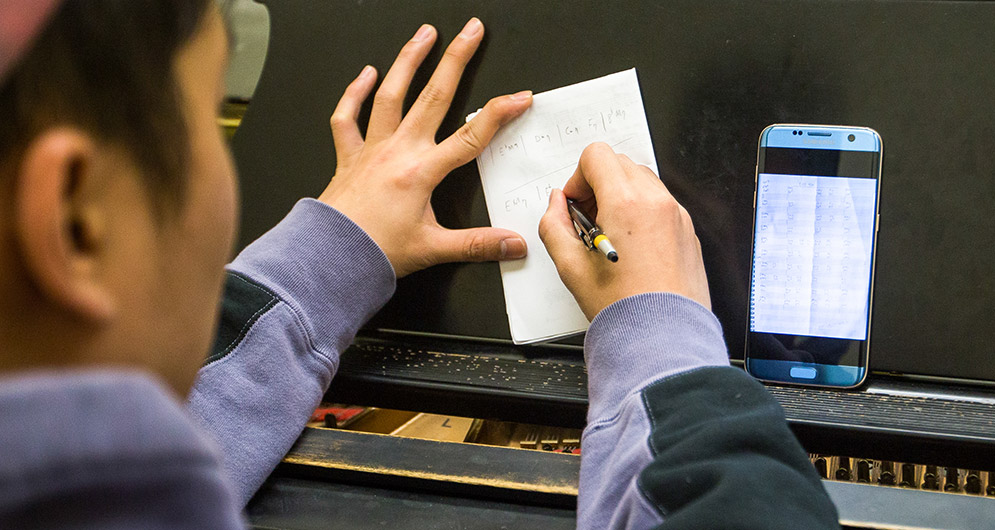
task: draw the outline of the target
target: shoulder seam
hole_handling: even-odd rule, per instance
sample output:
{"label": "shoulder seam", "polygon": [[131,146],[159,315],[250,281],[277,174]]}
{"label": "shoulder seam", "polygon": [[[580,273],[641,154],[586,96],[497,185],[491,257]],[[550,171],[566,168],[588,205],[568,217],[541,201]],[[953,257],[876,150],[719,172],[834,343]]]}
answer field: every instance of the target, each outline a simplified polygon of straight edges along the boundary
{"label": "shoulder seam", "polygon": [[668,515],[664,507],[657,504],[648,496],[648,493],[643,483],[643,475],[640,471],[636,478],[636,488],[639,495],[649,507],[655,511],[661,518],[664,518]]}
{"label": "shoulder seam", "polygon": [[716,366],[709,365],[695,367],[685,371],[674,374],[664,375],[651,381],[638,390],[634,390],[629,393],[621,400],[615,413],[611,417],[588,423],[585,430],[596,431],[604,427],[615,423],[620,417],[623,409],[622,405],[628,401],[631,397],[638,394],[645,405],[648,409],[644,396],[644,392],[648,389],[666,381],[670,381],[701,370],[711,368],[721,368],[721,366]]}
{"label": "shoulder seam", "polygon": [[[661,378],[649,383],[639,390],[640,398],[643,404],[643,411],[649,421],[650,429],[644,441],[653,459],[659,456],[659,454],[651,440],[652,434],[657,427],[656,417],[652,413],[653,407],[647,398],[647,390],[657,386],[709,368],[719,368],[714,366],[702,366],[686,371]],[[643,480],[645,468],[637,474],[636,481],[636,488],[640,496],[662,518],[666,517],[667,513],[663,506],[659,505],[649,497],[648,491],[645,487]]]}
{"label": "shoulder seam", "polygon": [[249,331],[262,315],[266,313],[282,300],[273,292],[264,286],[257,283],[239,273],[231,271],[225,271],[229,276],[266,295],[269,296],[269,300],[249,317],[240,329],[238,333],[226,347],[221,351],[212,354],[205,361],[204,366],[208,366],[225,357],[229,354],[242,342]]}

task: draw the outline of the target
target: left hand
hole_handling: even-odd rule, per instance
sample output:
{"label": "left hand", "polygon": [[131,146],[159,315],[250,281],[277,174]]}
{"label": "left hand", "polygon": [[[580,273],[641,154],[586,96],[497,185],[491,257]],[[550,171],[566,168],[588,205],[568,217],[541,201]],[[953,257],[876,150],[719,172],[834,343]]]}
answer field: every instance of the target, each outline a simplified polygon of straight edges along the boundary
{"label": "left hand", "polygon": [[425,24],[402,49],[376,94],[365,141],[356,123],[361,106],[375,85],[376,71],[369,66],[349,85],[331,117],[331,126],[337,154],[336,174],[318,199],[334,207],[360,226],[382,249],[390,261],[398,278],[435,264],[456,261],[479,261],[522,258],[526,252],[526,243],[520,235],[510,230],[487,227],[453,230],[444,228],[437,222],[430,201],[433,190],[450,171],[474,159],[483,149],[501,126],[524,112],[531,105],[532,95],[528,91],[491,99],[477,116],[439,144],[435,143],[435,135],[447,112],[465,66],[480,44],[484,31],[482,23],[473,17],[449,46],[429,81],[406,115],[402,115],[402,105],[413,75],[430,50],[436,38],[436,30]]}

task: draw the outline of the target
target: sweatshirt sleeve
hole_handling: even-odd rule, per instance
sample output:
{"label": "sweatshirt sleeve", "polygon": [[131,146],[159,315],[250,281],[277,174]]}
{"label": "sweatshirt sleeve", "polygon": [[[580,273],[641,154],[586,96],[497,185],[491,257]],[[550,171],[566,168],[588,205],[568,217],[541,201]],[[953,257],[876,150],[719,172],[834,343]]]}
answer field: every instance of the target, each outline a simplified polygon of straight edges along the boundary
{"label": "sweatshirt sleeve", "polygon": [[624,299],[603,310],[592,322],[584,345],[588,369],[590,406],[582,443],[582,458],[578,510],[578,529],[624,528],[838,528],[837,514],[806,454],[788,428],[779,404],[762,386],[742,371],[729,366],[720,324],[711,312],[687,298],[667,293],[649,293]]}
{"label": "sweatshirt sleeve", "polygon": [[189,396],[188,407],[192,415],[222,449],[225,470],[234,484],[243,507],[297,439],[309,417],[321,399],[338,367],[340,353],[350,344],[359,328],[389,299],[395,288],[395,273],[380,247],[359,227],[337,210],[312,199],[304,199],[275,227],[250,245],[228,266],[220,323],[215,345]]}

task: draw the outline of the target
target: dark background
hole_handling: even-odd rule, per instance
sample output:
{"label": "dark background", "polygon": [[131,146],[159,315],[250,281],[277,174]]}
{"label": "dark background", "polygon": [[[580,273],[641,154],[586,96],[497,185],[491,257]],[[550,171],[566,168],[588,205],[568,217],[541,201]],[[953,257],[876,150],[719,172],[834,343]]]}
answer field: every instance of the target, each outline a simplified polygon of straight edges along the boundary
{"label": "dark background", "polygon": [[[327,120],[343,90],[367,62],[385,73],[398,50],[423,22],[433,23],[441,33],[431,64],[470,16],[479,16],[488,28],[484,43],[470,67],[439,137],[455,131],[464,116],[495,96],[528,88],[539,92],[636,66],[662,178],[694,218],[709,276],[714,311],[722,322],[732,357],[741,358],[746,322],[749,255],[757,139],[765,125],[782,122],[868,126],[882,134],[884,153],[870,360],[872,370],[994,380],[995,294],[991,277],[995,267],[995,3],[975,2],[686,0],[653,2],[456,1],[366,1],[267,0],[272,28],[269,54],[255,96],[232,145],[243,181],[243,246],[277,222],[300,196],[317,196],[334,172],[334,150]],[[369,326],[496,338],[510,338],[496,264],[443,265],[400,280],[396,296]],[[489,225],[476,167],[471,163],[450,175],[433,196],[438,217],[445,226]],[[422,86],[432,70],[423,67],[415,86]]]}

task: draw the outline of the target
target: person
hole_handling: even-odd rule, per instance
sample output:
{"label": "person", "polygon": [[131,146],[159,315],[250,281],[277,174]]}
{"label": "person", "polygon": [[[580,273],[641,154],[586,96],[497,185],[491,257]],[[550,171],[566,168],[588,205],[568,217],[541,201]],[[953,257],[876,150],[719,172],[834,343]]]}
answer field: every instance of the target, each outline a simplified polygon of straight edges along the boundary
{"label": "person", "polygon": [[[482,40],[484,25],[472,18],[447,48],[427,85],[406,114],[401,107],[413,76],[438,37],[433,27],[424,24],[405,45],[380,83],[364,138],[357,125],[360,106],[375,90],[378,73],[367,66],[348,87],[330,118],[337,156],[336,174],[317,199],[302,199],[284,220],[224,266],[234,240],[236,203],[233,165],[215,122],[228,46],[222,16],[212,1],[2,0],[0,9],[0,437],[0,527],[239,528],[246,524],[240,511],[294,442],[335,374],[339,357],[359,328],[391,296],[397,278],[440,262],[521,258],[527,250],[520,235],[494,227],[450,230],[437,224],[428,198],[447,172],[473,159],[501,126],[525,111],[531,103],[530,91],[493,98],[479,115],[439,144],[434,139],[466,65]],[[590,377],[590,422],[584,434],[578,520],[581,527],[835,527],[836,512],[773,399],[754,381],[728,365],[719,324],[711,313],[700,250],[689,218],[655,175],[602,145],[592,145],[562,192],[554,192],[539,230],[564,282],[593,321],[584,346]],[[598,219],[624,258],[610,268],[577,242],[566,213],[566,195],[597,207]]]}

